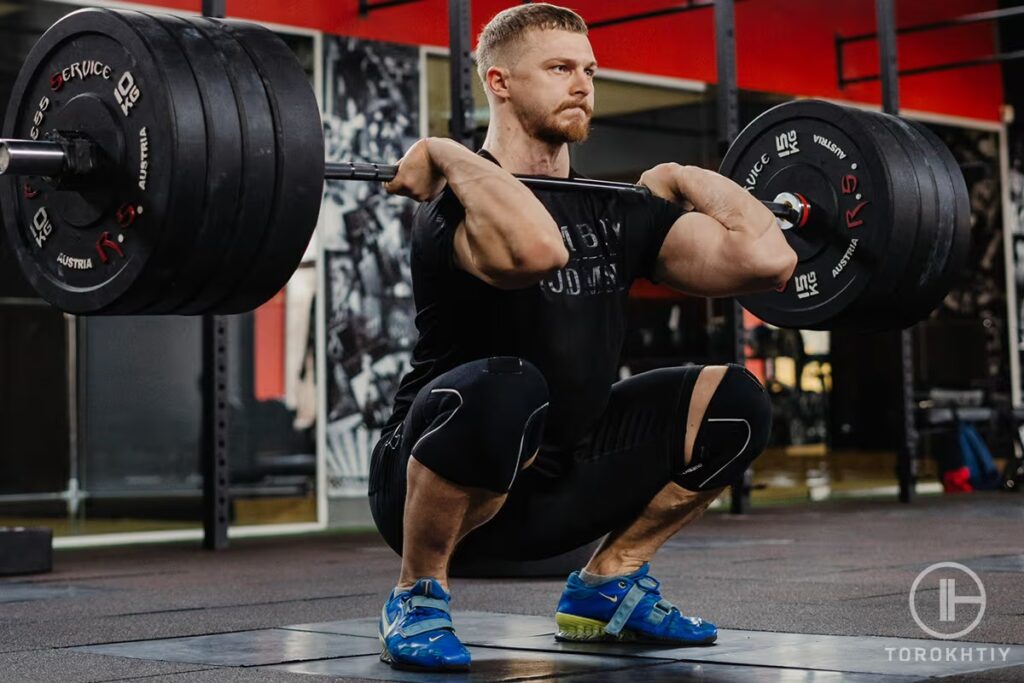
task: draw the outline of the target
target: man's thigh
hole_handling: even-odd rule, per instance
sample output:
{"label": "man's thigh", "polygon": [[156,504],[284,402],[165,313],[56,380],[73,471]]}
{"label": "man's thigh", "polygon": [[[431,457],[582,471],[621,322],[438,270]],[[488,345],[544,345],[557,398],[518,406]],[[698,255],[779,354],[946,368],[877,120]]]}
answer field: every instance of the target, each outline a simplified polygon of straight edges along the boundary
{"label": "man's thigh", "polygon": [[527,462],[539,445],[547,408],[547,386],[540,372],[527,362],[515,357],[492,357],[462,364],[440,375],[419,390],[403,422],[393,433],[381,435],[371,457],[369,498],[375,523],[389,545],[399,553],[402,546],[404,508],[407,488],[406,471],[410,457],[447,480],[458,485],[506,494],[516,479],[522,463]]}
{"label": "man's thigh", "polygon": [[652,370],[615,383],[608,405],[586,442],[570,452],[553,452],[542,450],[538,465],[521,473],[500,512],[490,521],[469,535],[460,546],[460,554],[525,560],[549,557],[574,549],[634,520],[652,499],[682,468],[690,397],[703,366],[688,366]]}

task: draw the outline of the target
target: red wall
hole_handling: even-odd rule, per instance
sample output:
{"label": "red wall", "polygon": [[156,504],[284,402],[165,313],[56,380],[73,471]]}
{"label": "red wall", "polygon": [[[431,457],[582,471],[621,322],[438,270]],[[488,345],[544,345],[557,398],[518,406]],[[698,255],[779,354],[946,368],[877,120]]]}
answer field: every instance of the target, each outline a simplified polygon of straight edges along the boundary
{"label": "red wall", "polygon": [[[878,83],[862,84],[838,90],[833,36],[874,31],[874,0],[741,0],[736,6],[739,86],[754,90],[880,103]],[[604,67],[715,82],[714,30],[712,9],[704,9],[595,30],[591,37],[599,63]],[[229,15],[321,30],[330,33],[416,44],[447,46],[447,0],[426,0],[371,12],[366,19],[358,17],[358,0],[227,0]],[[998,64],[901,78],[902,108],[997,121],[1004,94]],[[911,34],[900,37],[899,66],[906,68],[994,53],[993,25],[989,23],[922,34]],[[913,24],[998,8],[996,0],[897,0],[899,26]],[[565,0],[590,21],[679,4],[678,0]],[[847,75],[877,72],[877,43],[869,42],[850,46],[846,51]],[[474,0],[473,5],[474,33],[500,9],[519,4],[513,0]],[[199,0],[152,0],[152,4],[194,11],[200,6]]]}
{"label": "red wall", "polygon": [[285,296],[283,290],[254,312],[254,397],[259,401],[284,398],[285,392]]}

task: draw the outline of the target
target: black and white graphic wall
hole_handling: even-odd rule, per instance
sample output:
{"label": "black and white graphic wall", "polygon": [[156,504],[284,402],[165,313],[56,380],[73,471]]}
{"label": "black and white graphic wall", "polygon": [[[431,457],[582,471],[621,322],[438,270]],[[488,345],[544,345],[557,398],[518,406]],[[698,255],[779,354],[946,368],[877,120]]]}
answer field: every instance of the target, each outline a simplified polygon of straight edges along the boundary
{"label": "black and white graphic wall", "polygon": [[[409,263],[409,234],[415,202],[386,194],[378,183],[327,182],[319,227],[324,279],[322,286],[326,341],[326,382],[321,394],[325,422],[327,492],[330,497],[366,495],[370,454],[380,429],[390,412],[392,397],[405,370],[416,338]],[[323,102],[327,160],[347,160],[396,162],[420,136],[420,53],[417,48],[345,37],[324,36],[323,52],[324,71]]]}

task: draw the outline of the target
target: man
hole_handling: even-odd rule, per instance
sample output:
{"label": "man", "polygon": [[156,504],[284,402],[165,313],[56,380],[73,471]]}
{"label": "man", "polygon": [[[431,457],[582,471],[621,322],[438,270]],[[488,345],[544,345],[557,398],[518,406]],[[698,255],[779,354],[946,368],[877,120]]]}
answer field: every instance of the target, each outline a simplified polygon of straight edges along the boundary
{"label": "man", "polygon": [[716,626],[684,615],[660,595],[658,582],[648,574],[648,561],[665,541],[700,514],[766,445],[771,410],[764,388],[740,366],[662,368],[616,382],[629,287],[634,278],[646,277],[696,295],[722,296],[773,288],[789,279],[797,261],[770,211],[736,184],[710,171],[673,164],[659,165],[640,176],[655,197],[609,192],[530,191],[511,174],[572,177],[567,144],[586,139],[594,100],[595,62],[583,20],[570,10],[535,2],[500,12],[479,35],[477,62],[492,112],[488,134],[479,155],[445,139],[422,139],[408,151],[387,190],[423,201],[413,225],[411,261],[419,340],[371,462],[370,495],[375,522],[386,540],[402,557],[401,575],[381,614],[382,659],[395,666],[433,670],[465,670],[471,657],[454,632],[449,612],[447,569],[456,544],[468,556],[526,560],[557,555],[607,535],[585,568],[571,574],[556,611],[559,638],[701,644],[715,640]]}

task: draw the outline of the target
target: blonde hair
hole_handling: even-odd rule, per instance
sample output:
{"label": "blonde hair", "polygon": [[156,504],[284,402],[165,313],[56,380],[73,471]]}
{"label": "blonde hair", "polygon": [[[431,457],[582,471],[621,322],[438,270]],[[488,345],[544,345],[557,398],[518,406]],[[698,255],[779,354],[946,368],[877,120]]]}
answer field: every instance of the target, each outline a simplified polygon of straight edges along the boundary
{"label": "blonde hair", "polygon": [[511,7],[500,12],[492,18],[482,30],[478,38],[476,57],[478,75],[486,85],[486,73],[497,61],[504,51],[520,42],[528,29],[553,30],[560,30],[587,35],[588,29],[584,20],[572,10],[547,3],[531,3]]}

